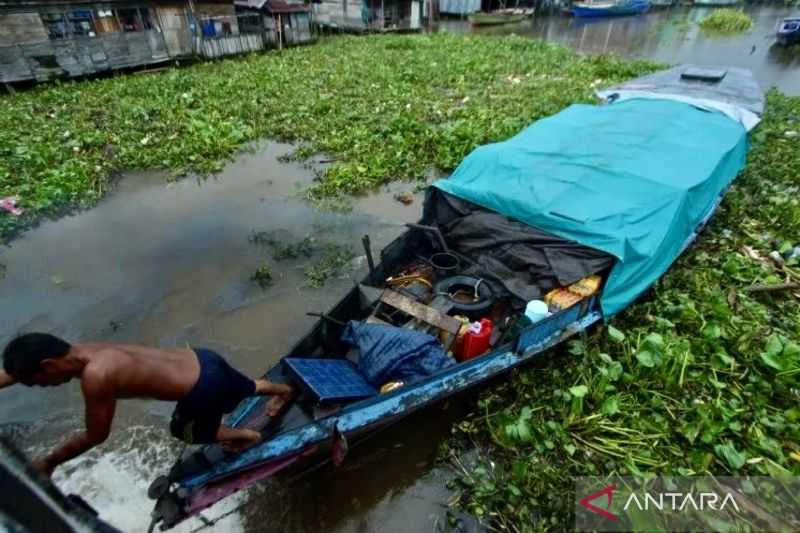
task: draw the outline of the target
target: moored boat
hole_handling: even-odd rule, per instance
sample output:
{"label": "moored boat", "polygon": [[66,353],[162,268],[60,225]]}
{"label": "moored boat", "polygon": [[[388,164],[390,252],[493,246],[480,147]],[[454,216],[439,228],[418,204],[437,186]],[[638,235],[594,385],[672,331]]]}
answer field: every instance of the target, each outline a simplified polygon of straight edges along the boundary
{"label": "moored boat", "polygon": [[800,15],[797,16],[783,19],[779,24],[776,34],[776,39],[778,43],[784,46],[788,46],[793,44],[800,43]]}
{"label": "moored boat", "polygon": [[[348,440],[364,436],[420,409],[547,354],[548,349],[625,309],[663,275],[709,220],[746,160],[749,133],[763,113],[764,97],[749,71],[741,69],[702,69],[682,65],[599,92],[606,105],[575,105],[534,123],[509,140],[474,149],[449,178],[435,182],[428,192],[421,220],[383,250],[379,262],[266,374],[269,380],[293,384],[298,393],[280,416],[265,417],[265,397],[245,400],[226,423],[261,430],[263,441],[238,455],[228,455],[215,444],[189,449],[168,474],[152,483],[149,493],[157,501],[152,517],[168,529],[231,494],[330,450],[335,463],[345,459]],[[573,142],[588,130],[594,133],[593,143]]]}
{"label": "moored boat", "polygon": [[605,1],[575,2],[571,8],[571,14],[576,17],[600,17],[629,16],[644,13],[650,9],[650,0],[611,0]]}
{"label": "moored boat", "polygon": [[534,15],[534,10],[529,8],[512,8],[487,12],[472,13],[467,17],[472,25],[479,26],[484,26],[499,25],[519,22]]}
{"label": "moored boat", "polygon": [[734,6],[740,4],[743,0],[693,0],[693,5],[696,7],[719,7]]}

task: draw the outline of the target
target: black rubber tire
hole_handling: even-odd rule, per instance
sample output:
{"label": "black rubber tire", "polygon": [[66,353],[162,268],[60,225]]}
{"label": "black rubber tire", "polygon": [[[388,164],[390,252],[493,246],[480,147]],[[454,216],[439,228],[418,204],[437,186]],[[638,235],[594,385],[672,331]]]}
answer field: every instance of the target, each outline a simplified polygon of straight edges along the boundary
{"label": "black rubber tire", "polygon": [[[491,288],[485,281],[481,281],[478,291],[479,301],[474,303],[463,303],[452,300],[454,305],[453,310],[450,314],[464,314],[472,318],[487,315],[495,300],[494,294]],[[473,287],[480,281],[479,278],[461,275],[457,275],[442,280],[436,283],[435,288],[435,294],[450,294],[450,290],[453,286],[462,285]]]}

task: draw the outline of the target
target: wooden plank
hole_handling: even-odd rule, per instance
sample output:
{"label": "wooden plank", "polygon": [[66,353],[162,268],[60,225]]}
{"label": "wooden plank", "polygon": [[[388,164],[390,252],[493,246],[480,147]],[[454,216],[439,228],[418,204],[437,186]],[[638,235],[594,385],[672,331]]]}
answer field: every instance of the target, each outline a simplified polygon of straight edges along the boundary
{"label": "wooden plank", "polygon": [[375,316],[370,316],[366,319],[366,323],[371,324],[377,324],[390,326],[391,324]]}
{"label": "wooden plank", "polygon": [[454,318],[444,314],[433,308],[420,303],[392,290],[386,289],[381,296],[381,302],[396,308],[424,322],[455,335],[457,334],[461,326],[461,322]]}

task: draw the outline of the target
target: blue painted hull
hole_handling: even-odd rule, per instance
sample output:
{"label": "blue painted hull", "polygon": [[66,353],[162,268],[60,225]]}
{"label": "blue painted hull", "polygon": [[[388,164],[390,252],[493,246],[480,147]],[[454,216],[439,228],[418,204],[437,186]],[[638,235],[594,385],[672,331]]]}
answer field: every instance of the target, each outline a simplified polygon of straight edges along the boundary
{"label": "blue painted hull", "polygon": [[592,6],[588,4],[577,4],[572,6],[571,11],[573,16],[581,18],[613,17],[618,16],[628,16],[635,15],[647,12],[650,7],[650,3],[646,1],[635,1],[637,2],[621,3],[609,7],[603,6]]}

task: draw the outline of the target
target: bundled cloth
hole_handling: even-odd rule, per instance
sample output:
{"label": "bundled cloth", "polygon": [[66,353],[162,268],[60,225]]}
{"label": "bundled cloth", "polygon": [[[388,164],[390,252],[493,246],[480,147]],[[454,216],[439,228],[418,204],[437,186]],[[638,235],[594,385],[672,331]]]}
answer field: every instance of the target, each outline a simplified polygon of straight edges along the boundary
{"label": "bundled cloth", "polygon": [[374,386],[379,386],[390,381],[401,381],[409,383],[428,376],[442,369],[455,364],[454,360],[447,356],[437,339],[422,332],[381,324],[369,324],[350,320],[342,336],[342,341],[357,347],[360,353],[358,363],[359,372]]}
{"label": "bundled cloth", "polygon": [[23,209],[18,206],[19,198],[14,196],[10,197],[7,197],[0,199],[0,209],[1,209],[15,216],[19,216],[23,214]]}

